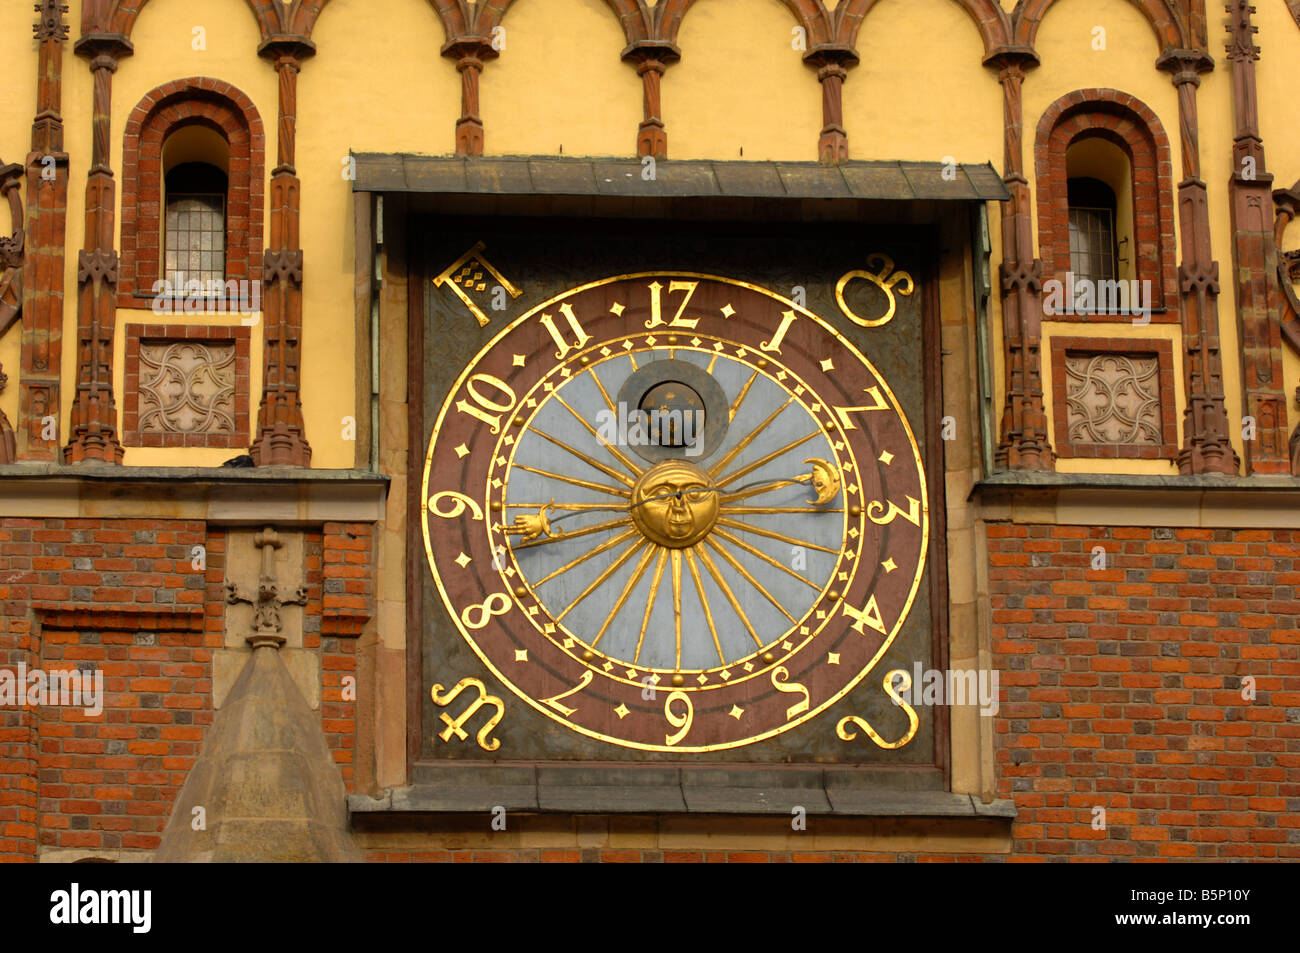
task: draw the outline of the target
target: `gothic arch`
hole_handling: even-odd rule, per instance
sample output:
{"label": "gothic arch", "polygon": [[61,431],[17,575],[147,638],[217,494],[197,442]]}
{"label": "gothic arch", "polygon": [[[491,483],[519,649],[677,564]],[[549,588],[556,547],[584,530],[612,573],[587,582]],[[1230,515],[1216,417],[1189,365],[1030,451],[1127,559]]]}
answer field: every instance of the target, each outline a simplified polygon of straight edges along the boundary
{"label": "gothic arch", "polygon": [[[1162,52],[1172,49],[1200,49],[1205,44],[1200,29],[1193,30],[1193,24],[1183,7],[1187,0],[1127,0],[1141,12],[1151,26],[1161,47]],[[1044,16],[1059,0],[1020,0],[1014,14],[1014,40],[1016,45],[1033,49],[1038,31]]]}
{"label": "gothic arch", "polygon": [[653,41],[675,45],[681,23],[689,9],[694,5],[695,0],[662,0],[652,6],[644,0],[604,0],[618,18],[629,45],[649,41]]}
{"label": "gothic arch", "polygon": [[447,41],[444,50],[469,38],[482,40],[490,37],[493,29],[500,24],[515,0],[429,0],[441,20],[447,35]]}
{"label": "gothic arch", "polygon": [[[308,38],[321,11],[329,0],[294,0],[286,4],[271,0],[243,0],[257,20],[263,41],[276,37],[292,36]],[[119,34],[129,40],[139,14],[150,0],[86,0],[82,17],[82,34],[98,33]]]}
{"label": "gothic arch", "polygon": [[[781,0],[807,32],[809,49],[825,45],[843,46],[856,49],[857,38],[867,15],[881,0],[843,0],[834,11],[829,11],[821,0]],[[986,54],[1008,43],[1010,35],[1010,21],[997,0],[953,0],[971,17],[983,40]]]}

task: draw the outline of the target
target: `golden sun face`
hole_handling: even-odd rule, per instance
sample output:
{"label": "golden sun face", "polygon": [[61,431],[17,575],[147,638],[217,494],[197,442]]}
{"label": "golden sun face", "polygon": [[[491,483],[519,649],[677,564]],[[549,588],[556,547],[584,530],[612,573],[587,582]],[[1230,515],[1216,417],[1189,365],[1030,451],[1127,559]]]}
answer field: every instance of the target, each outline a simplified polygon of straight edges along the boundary
{"label": "golden sun face", "polygon": [[719,513],[718,491],[712,487],[708,473],[687,461],[667,460],[648,469],[637,481],[632,494],[631,516],[635,525],[647,539],[662,546],[676,549],[687,548],[701,541],[713,528]]}

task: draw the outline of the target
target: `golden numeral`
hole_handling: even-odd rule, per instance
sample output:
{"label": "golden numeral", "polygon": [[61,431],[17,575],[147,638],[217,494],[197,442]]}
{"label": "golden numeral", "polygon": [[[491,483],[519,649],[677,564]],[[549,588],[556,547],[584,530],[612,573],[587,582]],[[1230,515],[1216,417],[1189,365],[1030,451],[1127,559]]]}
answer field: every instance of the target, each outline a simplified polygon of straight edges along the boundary
{"label": "golden numeral", "polygon": [[577,339],[577,343],[573,345],[568,344],[555,324],[553,316],[549,314],[543,314],[539,319],[557,345],[556,359],[563,360],[570,350],[580,349],[592,338],[582,327],[576,318],[570,304],[566,303],[560,306],[559,310],[566,320],[570,329]]}
{"label": "golden numeral", "polygon": [[[687,735],[693,723],[694,710],[692,701],[688,695],[681,691],[675,691],[667,696],[665,703],[665,717],[671,726],[681,729],[674,734],[666,736],[666,745],[673,746]],[[682,700],[686,706],[686,712],[681,715],[676,715],[672,710],[672,703],[677,700]]]}
{"label": "golden numeral", "polygon": [[541,700],[545,704],[560,712],[566,718],[570,717],[579,709],[565,706],[560,704],[560,700],[576,693],[588,686],[593,678],[593,672],[588,669],[583,675],[577,686],[563,693]]}
{"label": "golden numeral", "polygon": [[[474,402],[473,404],[463,399],[456,402],[455,407],[459,412],[468,414],[487,424],[492,434],[498,434],[500,426],[500,414],[511,411],[516,403],[516,397],[511,387],[500,379],[492,375],[480,373],[472,376],[466,387],[466,393]],[[510,399],[505,403],[495,402],[482,395],[475,387],[479,384],[484,384],[507,395]]]}
{"label": "golden numeral", "polygon": [[695,329],[700,319],[686,319],[682,316],[699,283],[698,281],[673,281],[669,283],[668,290],[670,294],[683,291],[687,293],[673,319],[669,323],[662,320],[662,303],[661,298],[663,287],[657,280],[648,286],[651,293],[651,319],[645,322],[645,327],[649,329],[664,326],[687,329]]}
{"label": "golden numeral", "polygon": [[[461,620],[468,628],[476,630],[482,629],[493,616],[502,615],[509,611],[511,604],[508,596],[503,593],[492,593],[481,603],[468,606],[462,611]],[[471,621],[471,615],[477,612],[478,622]]]}
{"label": "golden numeral", "polygon": [[780,346],[787,332],[797,317],[793,310],[788,310],[783,313],[783,320],[776,333],[771,340],[760,344],[760,349],[769,353],[781,353]]}
{"label": "golden numeral", "polygon": [[919,719],[914,709],[893,687],[894,676],[901,676],[902,686],[900,691],[905,692],[911,687],[912,681],[910,674],[906,670],[898,669],[885,674],[882,684],[885,690],[898,705],[905,709],[909,722],[909,730],[899,741],[891,743],[885,741],[866,720],[856,716],[848,716],[840,720],[835,729],[840,740],[849,741],[856,739],[856,733],[850,733],[849,724],[855,725],[865,730],[873,742],[883,749],[891,750],[903,747],[913,739],[919,727]]}
{"label": "golden numeral", "polygon": [[[887,525],[900,516],[907,521],[919,527],[920,523],[920,504],[917,499],[907,496],[909,507],[906,512],[899,508],[896,503],[889,500],[887,512],[884,503],[878,500],[869,502],[867,509],[868,518],[877,525]],[[886,514],[878,519],[876,515],[884,510]]]}
{"label": "golden numeral", "polygon": [[887,410],[888,407],[881,394],[878,385],[865,389],[865,392],[873,398],[873,404],[869,405],[850,407],[835,407],[834,410],[844,430],[854,430],[858,428],[847,418],[849,413]]}
{"label": "golden numeral", "polygon": [[885,627],[876,598],[873,594],[863,610],[857,610],[845,602],[843,609],[845,615],[855,620],[852,627],[855,631],[865,634],[864,626],[868,626],[881,634],[888,634]]}
{"label": "golden numeral", "polygon": [[[454,518],[460,516],[468,506],[472,519],[481,521],[483,517],[483,512],[473,499],[466,495],[457,491],[442,491],[430,497],[428,503],[429,511],[435,515],[444,518]],[[449,512],[444,512],[439,509],[439,501],[448,496],[454,501]]]}
{"label": "golden numeral", "polygon": [[789,707],[786,714],[788,721],[798,714],[808,711],[810,706],[810,693],[804,684],[789,682],[790,672],[783,666],[779,666],[771,672],[771,683],[777,691],[784,693],[798,694],[802,695],[802,699]]}

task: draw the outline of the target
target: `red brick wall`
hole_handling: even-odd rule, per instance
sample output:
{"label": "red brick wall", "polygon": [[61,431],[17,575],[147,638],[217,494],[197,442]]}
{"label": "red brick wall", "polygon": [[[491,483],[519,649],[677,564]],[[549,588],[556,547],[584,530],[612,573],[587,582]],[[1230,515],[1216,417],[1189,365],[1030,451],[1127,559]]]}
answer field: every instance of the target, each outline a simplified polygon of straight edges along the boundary
{"label": "red brick wall", "polygon": [[[212,652],[223,645],[226,532],[197,521],[0,518],[0,665],[59,670],[88,666],[104,673],[104,715],[88,719],[78,707],[0,708],[0,860],[34,860],[38,847],[99,851],[156,847],[176,797],[212,723]],[[367,525],[329,524],[306,534],[304,572],[309,601],[304,618],[304,648],[320,652],[322,673],[322,721],[327,739],[351,791],[356,718],[355,693],[343,699],[343,676],[356,676],[356,633],[369,614],[372,529]],[[206,546],[204,569],[193,568],[193,547]],[[322,607],[330,634],[322,636]]]}
{"label": "red brick wall", "polygon": [[[995,728],[1000,795],[1017,803],[1012,859],[1293,859],[1300,856],[1300,781],[1300,544],[1294,531],[1246,531],[989,524],[988,531],[993,638],[1003,697]],[[90,663],[106,673],[106,716],[92,723],[68,709],[0,710],[0,859],[33,859],[38,846],[92,850],[156,846],[170,808],[211,722],[211,651],[222,644],[225,533],[193,521],[0,519],[0,664],[57,667]],[[306,536],[304,645],[321,653],[322,726],[351,791],[357,703],[343,694],[343,677],[357,674],[355,630],[371,609],[374,528],[355,524],[326,524]],[[371,861],[553,861],[654,862],[979,861],[1008,859],[999,855],[597,849],[441,850],[431,841],[428,848],[370,849]],[[206,572],[191,568],[191,548],[207,545]],[[1243,677],[1255,678],[1255,700],[1240,697]],[[1092,830],[1095,806],[1106,809],[1106,830]],[[1106,569],[1092,569],[1094,546],[1107,551]]]}
{"label": "red brick wall", "polygon": [[[994,647],[1003,691],[996,729],[1000,795],[1014,798],[1019,812],[1013,831],[1016,854],[1034,858],[1294,859],[1300,856],[1300,724],[1286,713],[1300,705],[1300,535],[1293,531],[1125,528],[989,524],[988,533]],[[1246,702],[1240,689],[1245,676],[1255,678],[1256,698]],[[1092,549],[1106,549],[1107,569],[1092,570]],[[1105,808],[1107,829],[1092,830],[1093,807]]]}

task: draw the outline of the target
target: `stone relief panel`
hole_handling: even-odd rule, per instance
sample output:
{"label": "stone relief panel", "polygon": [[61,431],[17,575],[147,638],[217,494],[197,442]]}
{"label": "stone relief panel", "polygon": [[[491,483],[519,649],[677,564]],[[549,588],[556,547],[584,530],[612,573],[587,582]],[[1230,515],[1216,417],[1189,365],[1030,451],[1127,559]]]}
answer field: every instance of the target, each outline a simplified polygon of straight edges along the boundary
{"label": "stone relief panel", "polygon": [[127,445],[163,447],[245,447],[249,445],[250,328],[239,326],[190,327],[127,325],[124,430]]}
{"label": "stone relief panel", "polygon": [[1176,454],[1177,440],[1171,342],[1148,339],[1053,338],[1051,344],[1055,431],[1058,454],[1063,457],[1100,457],[1142,459],[1170,459]]}

